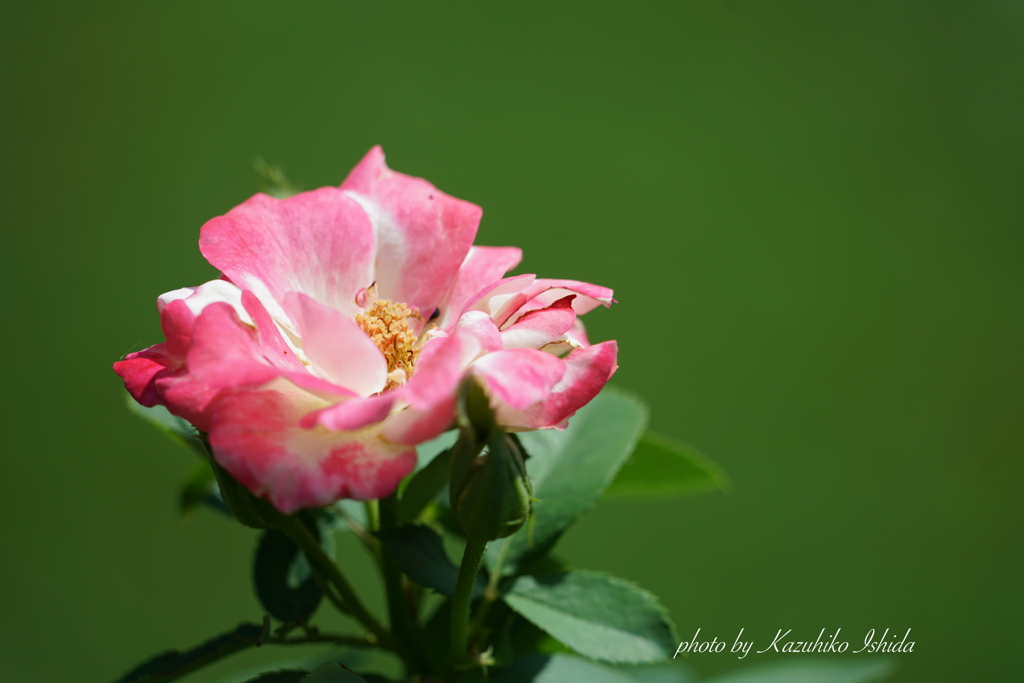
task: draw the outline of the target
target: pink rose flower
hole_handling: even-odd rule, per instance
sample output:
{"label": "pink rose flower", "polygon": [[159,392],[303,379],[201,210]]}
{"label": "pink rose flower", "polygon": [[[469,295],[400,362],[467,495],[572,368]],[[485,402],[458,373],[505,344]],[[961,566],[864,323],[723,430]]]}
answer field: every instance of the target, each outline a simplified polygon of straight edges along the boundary
{"label": "pink rose flower", "polygon": [[613,301],[610,289],[576,281],[538,279],[533,275],[503,276],[521,261],[518,247],[472,247],[481,215],[480,207],[442,193],[427,181],[390,171],[379,146],[371,150],[339,188],[327,187],[279,200],[260,194],[201,227],[200,250],[223,278],[161,295],[157,303],[166,340],[113,365],[133,397],[145,406],[162,405],[208,434],[215,460],[245,486],[286,513],[347,498],[372,499],[389,495],[416,464],[415,446],[439,435],[453,425],[457,387],[469,373],[487,387],[498,421],[512,431],[564,427],[569,417],[598,393],[616,369],[617,343],[589,344],[578,316]]}

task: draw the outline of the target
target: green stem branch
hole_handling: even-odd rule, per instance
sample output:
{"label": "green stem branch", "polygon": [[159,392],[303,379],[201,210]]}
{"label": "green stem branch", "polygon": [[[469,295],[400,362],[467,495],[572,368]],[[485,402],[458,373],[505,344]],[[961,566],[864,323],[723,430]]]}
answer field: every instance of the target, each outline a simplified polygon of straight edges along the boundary
{"label": "green stem branch", "polygon": [[481,630],[491,607],[500,597],[498,585],[502,577],[502,567],[508,556],[511,546],[512,536],[508,536],[503,542],[497,559],[491,570],[487,586],[484,592],[481,604],[471,624],[470,632],[475,635]]}
{"label": "green stem branch", "polygon": [[[388,606],[390,626],[394,637],[397,651],[408,669],[407,673],[421,673],[425,671],[425,654],[421,651],[416,617],[413,613],[402,586],[402,575],[397,565],[388,557],[383,544],[378,544],[380,555],[380,563],[384,581]],[[392,496],[379,500],[379,523],[381,529],[388,529],[397,526],[397,494]]]}
{"label": "green stem branch", "polygon": [[377,640],[383,646],[389,648],[393,646],[391,636],[367,610],[335,563],[327,556],[319,542],[296,515],[287,518],[282,529],[298,546],[305,553],[315,570],[319,571],[336,589],[344,609],[362,624]]}
{"label": "green stem branch", "polygon": [[458,667],[467,659],[468,627],[473,590],[477,573],[488,542],[468,539],[460,566],[454,594],[452,600],[451,621],[450,656],[452,667]]}

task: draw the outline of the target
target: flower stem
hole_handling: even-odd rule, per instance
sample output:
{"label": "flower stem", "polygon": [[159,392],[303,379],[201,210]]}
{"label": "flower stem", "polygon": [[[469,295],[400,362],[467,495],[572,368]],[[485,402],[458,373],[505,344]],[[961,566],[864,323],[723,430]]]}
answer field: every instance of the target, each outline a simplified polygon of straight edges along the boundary
{"label": "flower stem", "polygon": [[281,528],[303,551],[316,570],[320,572],[336,589],[345,610],[361,623],[377,640],[383,647],[393,648],[391,636],[367,610],[335,563],[327,556],[319,542],[297,516],[289,516]]}
{"label": "flower stem", "polygon": [[470,632],[474,634],[479,632],[493,603],[497,601],[500,596],[498,585],[502,576],[502,567],[510,551],[512,536],[508,536],[503,542],[497,558],[491,570],[487,586],[482,597],[482,602],[471,624]]}
{"label": "flower stem", "polygon": [[[387,554],[383,544],[378,544],[380,564],[384,580],[389,616],[389,621],[397,652],[407,667],[407,673],[424,673],[426,667],[424,654],[420,648],[416,618],[403,590],[401,570]],[[397,526],[397,496],[393,495],[379,500],[379,520],[380,528],[385,530]]]}
{"label": "flower stem", "polygon": [[450,657],[453,668],[457,667],[465,661],[467,654],[468,627],[473,590],[478,569],[488,541],[481,541],[470,538],[467,542],[459,570],[454,594],[452,599],[451,618]]}

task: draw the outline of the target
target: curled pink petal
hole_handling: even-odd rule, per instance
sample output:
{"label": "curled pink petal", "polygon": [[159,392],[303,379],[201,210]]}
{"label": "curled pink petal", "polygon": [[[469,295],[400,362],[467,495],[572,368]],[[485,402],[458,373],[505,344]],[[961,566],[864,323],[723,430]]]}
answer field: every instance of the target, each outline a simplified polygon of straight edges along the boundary
{"label": "curled pink petal", "polygon": [[128,354],[123,360],[114,363],[113,369],[123,379],[127,390],[137,402],[146,407],[152,407],[162,403],[162,397],[154,382],[157,376],[166,371],[170,363],[166,350],[166,343],[161,343],[140,351]]}
{"label": "curled pink petal", "polygon": [[571,294],[556,301],[547,307],[527,312],[500,333],[504,348],[524,348],[539,349],[560,339],[574,327],[577,316],[571,304],[577,295]]}
{"label": "curled pink petal", "polygon": [[557,300],[572,294],[577,295],[573,300],[573,307],[577,315],[582,315],[601,305],[609,306],[614,302],[612,290],[592,284],[569,280],[537,279],[524,289],[500,302],[498,306],[492,305],[492,314],[496,322],[500,327],[531,310],[547,307]]}
{"label": "curled pink petal", "polygon": [[349,400],[340,402],[312,413],[304,417],[300,424],[303,428],[311,428],[318,425],[334,431],[356,430],[383,421],[391,412],[397,396],[394,392],[390,392],[367,398],[356,397]]}
{"label": "curled pink petal", "polygon": [[566,365],[561,359],[538,350],[530,349],[510,349],[485,355],[471,365],[473,373],[482,380],[494,400],[518,410],[524,410],[543,401],[549,394],[566,372]]}
{"label": "curled pink petal", "polygon": [[598,394],[617,369],[617,355],[618,349],[616,341],[608,341],[582,349],[575,350],[562,359],[566,367],[565,374],[552,390],[551,394],[545,403],[543,412],[538,422],[545,425],[555,425],[570,417]]}

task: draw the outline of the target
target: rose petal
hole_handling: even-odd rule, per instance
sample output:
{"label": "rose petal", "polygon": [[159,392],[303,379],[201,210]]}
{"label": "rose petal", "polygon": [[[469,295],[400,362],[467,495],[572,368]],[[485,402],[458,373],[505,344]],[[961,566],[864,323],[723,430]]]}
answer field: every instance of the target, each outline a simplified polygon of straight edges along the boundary
{"label": "rose petal", "polygon": [[498,420],[507,427],[522,429],[564,428],[566,420],[598,394],[616,370],[617,346],[616,341],[609,341],[586,348],[575,350],[562,359],[546,354],[550,358],[564,364],[565,372],[561,379],[555,384],[542,404],[521,411],[510,405],[499,407],[497,414]]}
{"label": "rose petal", "polygon": [[617,369],[617,342],[613,340],[573,351],[562,359],[566,367],[565,375],[553,389],[545,404],[542,419],[545,426],[553,426],[572,416],[576,411],[594,398],[602,389]]}
{"label": "rose petal", "polygon": [[450,393],[425,409],[408,408],[393,413],[383,422],[382,433],[387,441],[394,443],[417,445],[437,437],[451,426],[455,418],[456,397],[454,393]]}
{"label": "rose petal", "polygon": [[341,185],[341,189],[358,201],[370,217],[376,236],[376,280],[379,297],[405,303],[419,310],[424,317],[429,317],[453,283],[475,236],[482,212],[478,206],[442,193],[427,181],[392,171],[386,165],[382,149],[378,145],[368,153]]}
{"label": "rose petal", "polygon": [[210,263],[241,288],[253,291],[276,319],[285,317],[279,305],[288,293],[299,292],[350,317],[360,311],[354,302],[357,291],[372,284],[374,277],[375,239],[373,226],[360,204],[338,189],[329,187],[299,194],[281,201],[259,193],[223,216],[212,219],[201,228],[200,250]]}
{"label": "rose petal", "polygon": [[226,396],[217,403],[209,435],[216,461],[254,494],[265,497],[284,513],[291,513],[301,508],[327,505],[341,498],[367,500],[390,495],[403,477],[416,466],[416,450],[408,446],[384,442],[378,427],[352,431],[307,430],[298,426],[303,416],[325,406],[325,401],[284,383],[277,389],[242,392]]}
{"label": "rose petal", "polygon": [[367,398],[356,397],[336,404],[305,416],[301,422],[301,426],[305,428],[311,428],[315,425],[319,425],[334,431],[339,431],[359,429],[383,420],[389,415],[397,397],[396,392],[388,392]]}
{"label": "rose petal", "polygon": [[459,320],[462,314],[470,304],[481,296],[484,291],[503,278],[506,272],[518,265],[522,257],[521,249],[514,247],[490,247],[474,246],[470,250],[459,269],[454,282],[440,305],[440,314],[436,324],[442,329],[447,330]]}
{"label": "rose petal", "polygon": [[452,335],[435,339],[427,343],[421,350],[414,375],[400,390],[401,395],[414,409],[427,410],[439,402],[453,396],[467,366],[480,352],[481,348],[479,340],[469,332],[456,328]]}
{"label": "rose petal", "polygon": [[547,307],[557,300],[571,294],[579,295],[573,300],[573,307],[577,315],[582,315],[601,305],[608,307],[614,302],[611,289],[588,283],[570,280],[538,279],[528,287],[508,299],[499,307],[492,306],[492,316],[500,328],[531,310]]}
{"label": "rose petal", "polygon": [[302,294],[291,294],[286,299],[286,306],[298,323],[301,333],[304,354],[311,361],[316,372],[337,385],[347,388],[362,396],[367,396],[382,391],[387,381],[387,361],[370,337],[352,320],[346,317],[338,311],[325,306]]}
{"label": "rose petal", "polygon": [[165,343],[161,343],[140,351],[128,354],[123,360],[114,363],[113,369],[124,381],[127,390],[137,402],[146,407],[152,407],[161,403],[162,397],[154,383],[155,377],[166,370],[170,362],[167,356]]}
{"label": "rose petal", "polygon": [[556,301],[546,308],[529,311],[500,333],[504,348],[526,348],[539,349],[550,343],[560,339],[563,335],[570,331],[576,321],[576,314],[571,304],[577,295],[571,294]]}
{"label": "rose petal", "polygon": [[561,359],[544,352],[532,349],[511,349],[485,355],[472,364],[471,371],[482,380],[494,400],[518,410],[524,410],[545,400],[554,387],[566,372],[566,365]]}

